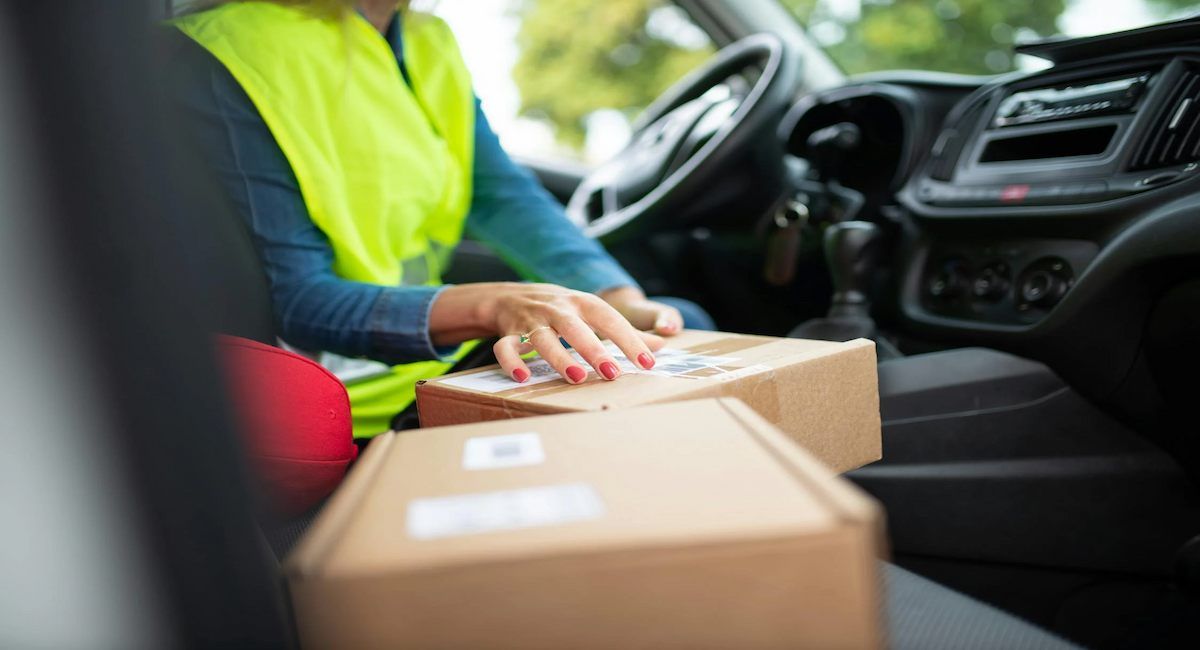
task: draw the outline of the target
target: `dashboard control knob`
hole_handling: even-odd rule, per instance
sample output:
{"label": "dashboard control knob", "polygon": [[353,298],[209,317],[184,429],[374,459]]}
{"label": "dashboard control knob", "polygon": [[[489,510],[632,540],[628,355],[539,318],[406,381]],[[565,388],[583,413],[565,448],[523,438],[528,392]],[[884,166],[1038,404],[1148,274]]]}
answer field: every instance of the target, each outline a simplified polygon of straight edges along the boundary
{"label": "dashboard control knob", "polygon": [[998,301],[1008,294],[1010,286],[1010,273],[1007,265],[1002,262],[997,262],[988,265],[979,271],[972,280],[971,289],[973,295],[979,299],[991,301]]}
{"label": "dashboard control knob", "polygon": [[1052,307],[1060,301],[1072,284],[1073,276],[1070,267],[1065,261],[1055,258],[1044,258],[1033,263],[1023,272],[1019,290],[1020,302],[1045,309]]}
{"label": "dashboard control knob", "polygon": [[951,259],[944,262],[931,274],[926,283],[926,291],[933,298],[940,301],[952,300],[964,294],[969,284],[969,278],[965,262],[959,259]]}

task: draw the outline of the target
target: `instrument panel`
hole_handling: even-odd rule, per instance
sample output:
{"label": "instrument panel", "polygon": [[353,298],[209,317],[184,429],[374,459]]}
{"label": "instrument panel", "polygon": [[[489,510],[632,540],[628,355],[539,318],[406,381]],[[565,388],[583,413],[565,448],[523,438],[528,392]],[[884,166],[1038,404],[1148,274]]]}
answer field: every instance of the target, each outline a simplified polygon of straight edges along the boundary
{"label": "instrument panel", "polygon": [[1097,264],[1122,264],[1128,255],[1113,244],[1131,225],[1146,221],[1170,203],[1200,194],[1200,50],[1177,47],[1068,62],[1039,73],[941,83],[935,80],[897,78],[862,82],[805,98],[785,117],[782,134],[790,154],[805,156],[805,140],[815,129],[846,120],[879,133],[860,154],[861,176],[850,168],[843,183],[875,196],[874,220],[900,222],[904,239],[896,302],[904,319],[919,327],[1008,335],[1045,330],[1047,322],[1067,319],[1080,308],[1074,295],[1096,291],[1093,269]]}

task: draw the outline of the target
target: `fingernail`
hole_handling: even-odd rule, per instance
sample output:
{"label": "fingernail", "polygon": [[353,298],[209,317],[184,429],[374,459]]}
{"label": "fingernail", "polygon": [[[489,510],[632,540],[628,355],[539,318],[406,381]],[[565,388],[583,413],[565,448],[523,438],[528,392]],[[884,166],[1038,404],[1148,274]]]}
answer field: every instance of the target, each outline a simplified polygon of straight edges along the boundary
{"label": "fingernail", "polygon": [[599,367],[600,372],[607,380],[614,380],[618,374],[618,368],[614,362],[606,361],[601,363]]}
{"label": "fingernail", "polygon": [[587,374],[585,370],[579,366],[573,365],[566,368],[566,375],[571,382],[576,384],[580,383],[585,379]]}
{"label": "fingernail", "polygon": [[522,368],[518,368],[513,371],[512,375],[514,380],[520,383],[525,382],[529,377],[529,371]]}
{"label": "fingernail", "polygon": [[648,370],[654,367],[655,361],[653,357],[649,354],[644,352],[637,356],[637,361],[642,368]]}

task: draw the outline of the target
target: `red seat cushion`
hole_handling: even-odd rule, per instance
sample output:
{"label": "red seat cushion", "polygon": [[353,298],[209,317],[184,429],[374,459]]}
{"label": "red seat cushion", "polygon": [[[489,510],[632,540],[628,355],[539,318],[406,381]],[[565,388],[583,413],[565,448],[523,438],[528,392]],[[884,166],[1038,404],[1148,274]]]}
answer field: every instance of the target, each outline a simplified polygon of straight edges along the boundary
{"label": "red seat cushion", "polygon": [[322,366],[311,360],[285,350],[238,337],[218,336],[218,348],[248,452],[271,500],[283,515],[297,514],[310,508],[329,495],[340,482],[357,453],[352,437],[349,399],[342,383]]}

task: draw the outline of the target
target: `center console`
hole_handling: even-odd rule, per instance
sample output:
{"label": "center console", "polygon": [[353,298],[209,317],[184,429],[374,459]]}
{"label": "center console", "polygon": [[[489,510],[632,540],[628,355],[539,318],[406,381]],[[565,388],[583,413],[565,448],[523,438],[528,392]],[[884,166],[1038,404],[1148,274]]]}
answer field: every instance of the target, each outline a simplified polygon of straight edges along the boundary
{"label": "center console", "polygon": [[951,241],[934,245],[923,273],[924,281],[920,293],[921,306],[930,312],[960,319],[1013,324],[1034,324],[1062,299],[1074,284],[1078,271],[1084,269],[1097,253],[1097,244],[1084,240],[1029,238],[995,242]]}
{"label": "center console", "polygon": [[[964,99],[949,115],[925,163],[903,191],[902,200],[928,227],[929,236],[911,272],[920,274],[910,283],[909,307],[940,321],[1023,327],[1034,326],[1064,300],[1101,251],[1104,237],[1103,214],[1118,214],[1122,204],[1131,215],[1141,197],[1200,176],[1200,55],[1174,53],[1147,54],[1136,58],[1063,67],[1018,79],[986,85]],[[1054,221],[1054,227],[1022,228],[1019,223],[1033,220]],[[958,235],[951,222],[973,224]]]}

